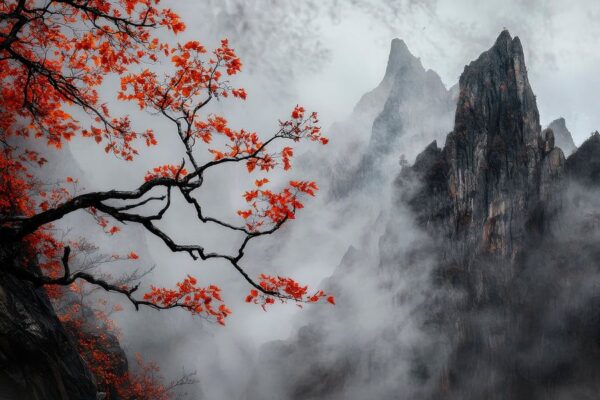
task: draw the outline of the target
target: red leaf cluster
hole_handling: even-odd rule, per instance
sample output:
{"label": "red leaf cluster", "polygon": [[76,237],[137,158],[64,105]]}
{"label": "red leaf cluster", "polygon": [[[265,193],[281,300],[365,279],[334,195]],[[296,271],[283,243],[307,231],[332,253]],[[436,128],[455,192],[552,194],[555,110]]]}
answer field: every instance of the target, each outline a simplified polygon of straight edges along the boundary
{"label": "red leaf cluster", "polygon": [[[126,400],[171,400],[173,397],[163,382],[158,366],[154,362],[146,363],[140,355],[136,354],[136,368],[123,369],[127,364],[121,353],[115,351],[115,345],[120,333],[114,322],[110,317],[111,313],[120,311],[122,309],[118,304],[106,310],[107,302],[100,300],[95,308],[75,302],[59,309],[59,318],[69,333],[74,339],[79,352],[96,379],[100,391],[105,392],[108,400],[116,398]],[[82,284],[74,284],[70,289],[82,298],[86,298],[85,290]],[[85,316],[93,310],[93,318]],[[90,308],[84,312],[83,307]]]}
{"label": "red leaf cluster", "polygon": [[288,219],[295,219],[295,211],[304,207],[298,199],[301,194],[307,194],[313,197],[318,188],[315,182],[303,181],[290,181],[289,186],[276,193],[262,187],[270,181],[264,177],[264,179],[254,181],[257,189],[246,191],[243,196],[245,200],[249,203],[250,208],[245,210],[238,210],[237,214],[246,220],[246,227],[249,231],[254,232],[260,227],[267,225],[279,224]]}
{"label": "red leaf cluster", "polygon": [[[145,62],[157,61],[157,51],[169,51],[169,46],[151,35],[153,26],[160,25],[177,33],[186,28],[174,11],[158,8],[159,1],[135,0],[92,0],[84,2],[51,2],[43,9],[36,0],[7,0],[0,3],[0,13],[16,17],[7,19],[0,27],[0,93],[0,135],[2,139],[14,136],[32,136],[45,139],[50,146],[61,148],[64,142],[77,135],[93,138],[97,143],[106,142],[105,150],[129,160],[137,153],[134,142],[142,138],[149,145],[157,143],[151,131],[134,132],[127,117],[113,117],[105,104],[100,102],[97,89],[108,73],[123,74],[129,66]],[[65,109],[72,104],[80,105],[91,118],[89,127],[85,129]],[[12,40],[11,32],[18,31],[18,40]],[[69,29],[76,24],[78,29]]]}
{"label": "red leaf cluster", "polygon": [[284,302],[289,299],[298,302],[316,303],[322,299],[324,299],[331,304],[335,305],[335,300],[333,296],[325,294],[322,290],[317,291],[311,295],[308,294],[308,286],[301,285],[296,281],[290,278],[278,276],[272,276],[261,273],[259,284],[262,289],[268,293],[275,293],[275,295],[265,294],[255,289],[251,290],[245,301],[249,303],[259,304],[265,310],[267,305],[274,304],[276,299]]}
{"label": "red leaf cluster", "polygon": [[[197,280],[193,277],[188,275],[184,280],[176,284],[177,288],[173,289],[159,288],[151,285],[151,291],[144,295],[144,300],[164,308],[170,308],[181,307],[189,311],[194,315],[203,315],[210,318],[214,318],[219,324],[224,325],[225,318],[231,314],[231,310],[222,303],[221,292],[220,288],[214,285],[206,287],[197,287]],[[222,304],[215,305],[218,301]]]}
{"label": "red leaf cluster", "polygon": [[166,177],[171,178],[179,178],[187,175],[188,173],[186,169],[180,166],[172,165],[161,165],[163,166],[156,167],[151,171],[147,172],[144,179],[146,182],[156,178]]}

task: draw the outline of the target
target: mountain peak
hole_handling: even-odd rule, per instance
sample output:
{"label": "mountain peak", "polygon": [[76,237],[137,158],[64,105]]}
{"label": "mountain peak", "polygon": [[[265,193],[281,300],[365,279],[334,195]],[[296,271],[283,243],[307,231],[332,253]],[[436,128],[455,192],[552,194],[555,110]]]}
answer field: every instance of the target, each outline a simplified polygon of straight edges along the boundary
{"label": "mountain peak", "polygon": [[396,38],[391,41],[389,54],[385,74],[382,80],[375,89],[363,95],[355,107],[353,112],[355,116],[361,115],[361,119],[369,121],[372,123],[376,116],[382,111],[387,100],[397,92],[407,85],[413,87],[423,85],[423,79],[428,79],[427,84],[431,91],[435,93],[447,91],[438,74],[430,70],[426,71],[419,58],[415,57],[410,51],[403,39]]}
{"label": "mountain peak", "polygon": [[495,43],[492,49],[496,48],[507,49],[512,52],[518,52],[522,53],[523,49],[520,40],[518,36],[512,37],[509,31],[505,29],[501,32],[497,38]]}
{"label": "mountain peak", "polygon": [[408,48],[408,47],[404,41],[404,40],[398,38],[394,38],[391,42],[390,51],[390,57],[393,55],[407,55],[413,57],[414,57]]}
{"label": "mountain peak", "polygon": [[510,43],[513,41],[512,37],[507,29],[503,29],[496,40],[494,47],[495,46],[503,44]]}
{"label": "mountain peak", "polygon": [[529,84],[522,47],[518,37],[512,38],[507,30],[503,30],[490,49],[482,53],[477,59],[466,66],[459,80],[460,91],[455,120],[455,130],[461,130],[466,129],[473,132],[482,132],[499,133],[506,137],[515,136],[509,139],[523,142],[530,146],[536,145],[541,129],[539,125],[539,115],[534,94]]}
{"label": "mountain peak", "polygon": [[371,132],[367,146],[352,174],[343,179],[337,179],[332,192],[337,196],[344,196],[351,190],[363,188],[366,183],[381,182],[388,179],[384,171],[389,166],[393,168],[398,165],[398,154],[431,142],[432,139],[442,139],[451,128],[456,103],[451,97],[438,74],[432,70],[425,70],[419,59],[412,54],[403,40],[395,38],[391,41],[386,73],[383,79],[375,89],[362,96],[353,113],[352,129],[360,125],[361,121],[369,121],[371,126],[362,130]]}
{"label": "mountain peak", "polygon": [[552,122],[552,124],[556,124],[556,126],[558,126],[566,128],[566,122],[565,118],[561,117],[556,119]]}
{"label": "mountain peak", "polygon": [[[430,210],[423,213],[423,221],[433,221],[441,215],[448,219],[442,225],[450,228],[448,235],[454,239],[467,241],[470,252],[480,252],[510,259],[518,255],[529,232],[542,227],[530,217],[535,214],[535,205],[540,204],[541,194],[551,191],[555,176],[562,166],[562,152],[553,151],[553,134],[548,133],[546,142],[542,139],[536,100],[528,81],[527,72],[520,41],[504,30],[494,44],[466,67],[459,81],[459,96],[456,109],[454,130],[448,135],[443,150],[424,175],[427,182],[416,203],[422,202],[422,193],[434,194],[444,192],[450,195],[434,204]],[[429,148],[416,158],[429,159],[428,154],[433,154],[433,148]]]}
{"label": "mountain peak", "polygon": [[401,39],[395,37],[391,42],[387,66],[384,80],[391,79],[403,68],[407,66],[413,66],[423,68],[420,60],[411,53],[405,42]]}

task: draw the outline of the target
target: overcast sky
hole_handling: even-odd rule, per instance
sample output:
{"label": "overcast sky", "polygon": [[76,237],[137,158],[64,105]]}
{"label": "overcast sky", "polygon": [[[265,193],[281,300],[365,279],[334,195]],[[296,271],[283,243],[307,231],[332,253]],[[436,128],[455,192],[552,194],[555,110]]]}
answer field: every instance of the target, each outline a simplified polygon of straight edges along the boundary
{"label": "overcast sky", "polygon": [[[578,145],[593,130],[600,129],[600,115],[597,111],[597,94],[600,88],[598,39],[600,35],[600,2],[592,0],[558,1],[513,0],[495,1],[467,0],[426,0],[422,1],[354,0],[292,1],[260,0],[208,0],[204,2],[178,1],[174,8],[182,9],[190,27],[189,34],[228,36],[244,56],[245,63],[257,75],[282,77],[272,85],[306,103],[314,104],[322,113],[325,120],[331,122],[345,117],[362,94],[375,86],[382,77],[391,38],[403,38],[414,55],[420,57],[425,67],[437,71],[448,87],[456,83],[465,65],[489,47],[503,28],[520,37],[524,47],[530,80],[537,97],[543,125],[560,116],[565,117]],[[273,94],[273,87],[251,93],[259,97],[266,92]]]}

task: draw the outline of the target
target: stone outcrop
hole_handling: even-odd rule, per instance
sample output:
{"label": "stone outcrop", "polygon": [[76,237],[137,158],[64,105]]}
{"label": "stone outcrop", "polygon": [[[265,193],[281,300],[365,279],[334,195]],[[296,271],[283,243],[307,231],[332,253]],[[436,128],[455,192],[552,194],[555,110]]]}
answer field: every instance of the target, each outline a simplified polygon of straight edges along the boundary
{"label": "stone outcrop", "polygon": [[[43,288],[36,287],[3,271],[0,275],[0,399],[37,400],[95,400],[106,395],[98,392],[97,382],[78,352],[75,336],[91,338],[101,335],[107,345],[105,350],[114,361],[114,370],[117,375],[123,375],[128,369],[127,359],[117,337],[105,329],[89,307],[81,306],[81,313],[85,315],[85,323],[77,327],[61,324],[54,309]],[[58,178],[70,175],[81,178],[83,187],[90,186],[85,180],[84,174],[68,148],[63,149],[60,153],[49,151],[45,144],[33,141],[30,146],[50,161],[39,171],[37,178],[44,182],[53,182]],[[0,268],[23,268],[19,252],[0,244]],[[60,301],[62,306],[67,307],[74,301],[79,304],[80,299],[75,299],[73,293],[65,290],[65,295]],[[101,388],[108,391],[110,399],[118,400],[113,388]],[[145,247],[140,246],[139,254],[145,251]],[[80,227],[87,223],[82,220]],[[93,226],[94,222],[88,222]]]}
{"label": "stone outcrop", "polygon": [[[76,347],[56,316],[52,307],[43,289],[22,281],[4,272],[0,277],[0,398],[14,400],[96,400],[96,388],[95,381],[77,351]],[[0,260],[3,266],[17,262],[19,254],[2,247]],[[10,268],[21,268],[21,265],[11,265]]]}

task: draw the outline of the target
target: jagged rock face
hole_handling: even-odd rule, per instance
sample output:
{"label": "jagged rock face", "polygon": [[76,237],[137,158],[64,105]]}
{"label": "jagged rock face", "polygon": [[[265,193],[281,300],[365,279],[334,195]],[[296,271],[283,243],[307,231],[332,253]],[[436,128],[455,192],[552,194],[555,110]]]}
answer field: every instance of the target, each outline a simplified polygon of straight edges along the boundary
{"label": "jagged rock face", "polygon": [[[596,279],[600,272],[600,225],[588,221],[598,208],[597,193],[582,189],[574,195],[565,176],[592,185],[600,176],[600,135],[594,135],[566,161],[562,149],[555,147],[556,137],[551,128],[541,132],[535,98],[528,82],[520,41],[504,31],[490,50],[466,67],[461,79],[454,131],[449,134],[443,150],[433,143],[419,156],[413,166],[402,171],[396,183],[405,191],[402,199],[416,212],[418,222],[432,233],[439,246],[438,263],[432,278],[435,289],[424,305],[425,329],[448,339],[450,352],[443,369],[429,369],[431,380],[438,388],[433,398],[456,399],[549,399],[584,398],[597,391],[600,374],[597,361],[600,326],[597,315],[597,297],[586,282]],[[416,191],[406,191],[416,179],[422,182]]]}
{"label": "jagged rock face", "polygon": [[569,130],[567,129],[565,119],[563,118],[558,118],[550,123],[547,128],[550,129],[554,132],[556,142],[556,146],[562,149],[563,153],[567,156],[571,155],[576,149],[576,147],[571,134]]}
{"label": "jagged rock face", "polygon": [[600,133],[596,131],[585,141],[575,153],[568,157],[566,164],[567,174],[574,180],[584,185],[600,186]]}
{"label": "jagged rock face", "polygon": [[[70,339],[60,323],[43,289],[34,287],[4,272],[0,276],[0,398],[19,400],[96,400],[96,388],[94,380]],[[0,257],[2,265],[6,267],[7,263],[15,263],[18,255],[2,245]]]}
{"label": "jagged rock face", "polygon": [[[460,80],[460,92],[455,120],[455,129],[447,138],[445,153],[449,169],[448,188],[455,207],[455,214],[452,222],[455,227],[455,234],[492,252],[512,253],[514,243],[510,237],[512,232],[518,242],[522,239],[523,226],[513,229],[512,220],[525,221],[530,196],[535,190],[536,179],[535,171],[541,157],[538,143],[540,130],[539,119],[534,97],[527,78],[521,45],[518,39],[512,40],[506,31],[502,33],[493,47],[465,68]],[[480,227],[485,226],[482,238]]]}
{"label": "jagged rock face", "polygon": [[[564,159],[560,150],[554,148],[552,134],[542,138],[536,101],[528,80],[521,43],[518,38],[512,39],[505,30],[498,38],[494,46],[466,67],[460,79],[460,88],[455,117],[455,128],[447,137],[445,146],[436,162],[438,170],[431,179],[425,178],[425,191],[432,191],[431,184],[438,191],[443,191],[444,180],[452,211],[446,215],[442,230],[450,237],[465,244],[465,252],[469,253],[474,251],[514,258],[523,244],[528,230],[541,228],[535,218],[542,202],[552,186],[552,180],[560,176]],[[427,209],[419,208],[418,213],[429,213]],[[439,210],[429,210],[435,214]],[[442,208],[449,209],[445,203]]]}
{"label": "jagged rock face", "polygon": [[[529,85],[520,42],[503,31],[494,46],[466,68],[460,82],[455,128],[441,149],[434,140],[416,158],[413,166],[404,166],[394,183],[398,189],[393,208],[385,217],[386,230],[379,240],[378,262],[364,257],[361,251],[350,249],[331,279],[333,293],[340,293],[335,319],[320,318],[317,310],[292,340],[264,346],[262,365],[278,365],[257,381],[271,379],[284,388],[280,393],[269,391],[269,396],[252,395],[248,398],[381,399],[476,400],[596,398],[600,385],[598,296],[595,284],[600,278],[600,217],[590,223],[589,211],[600,209],[599,193],[564,194],[565,169],[583,177],[590,175],[590,160],[600,159],[600,141],[591,140],[566,161],[551,128],[541,132],[535,98]],[[352,301],[371,302],[373,309],[363,313]],[[372,333],[364,328],[375,322],[380,314],[384,316]],[[378,294],[387,301],[376,303],[377,297],[362,296],[369,292]],[[377,275],[377,289],[367,290],[366,285],[374,281],[373,275]],[[576,210],[564,209],[576,199]]]}
{"label": "jagged rock face", "polygon": [[363,96],[355,108],[354,114],[356,118],[373,122],[369,142],[363,153],[358,153],[360,162],[345,176],[341,176],[332,183],[332,190],[335,196],[343,196],[352,191],[361,189],[371,181],[377,186],[385,183],[386,170],[397,165],[399,154],[410,153],[435,139],[442,139],[452,125],[452,115],[457,99],[446,89],[439,76],[434,71],[425,69],[418,58],[411,54],[405,43],[399,39],[393,39],[385,75],[378,87]]}
{"label": "jagged rock face", "polygon": [[[424,151],[417,156],[415,162],[411,167],[403,168],[395,182],[396,186],[405,187],[400,191],[401,197],[399,201],[408,203],[416,215],[417,222],[424,227],[436,228],[443,225],[448,216],[452,214],[454,207],[448,194],[448,169],[447,158],[442,154],[442,150],[437,146],[437,142],[433,141]],[[415,187],[407,187],[406,182],[428,182],[424,185]]]}

